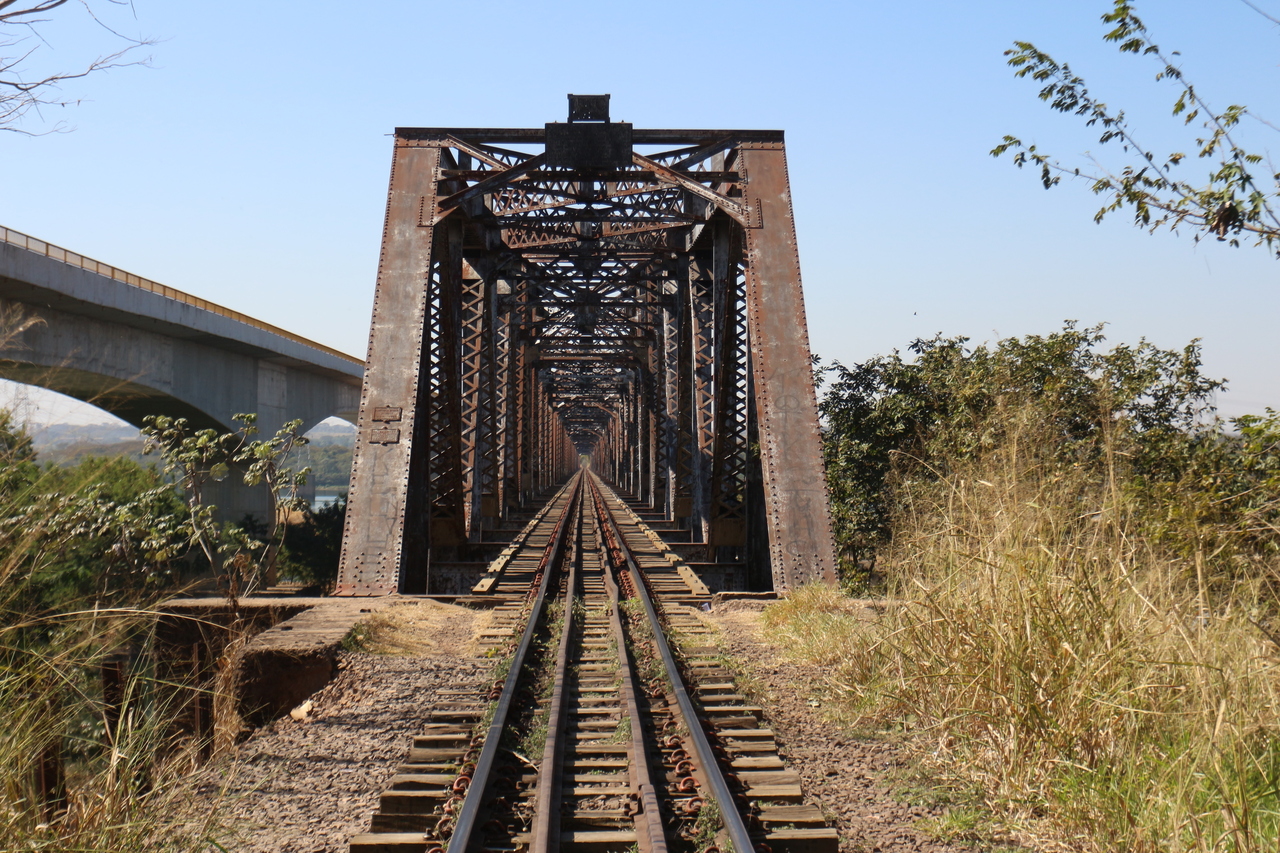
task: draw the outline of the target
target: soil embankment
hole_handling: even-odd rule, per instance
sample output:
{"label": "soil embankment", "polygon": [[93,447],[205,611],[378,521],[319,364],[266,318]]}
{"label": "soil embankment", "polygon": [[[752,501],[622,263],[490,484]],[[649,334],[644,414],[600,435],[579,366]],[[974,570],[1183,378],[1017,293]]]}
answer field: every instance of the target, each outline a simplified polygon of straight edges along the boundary
{"label": "soil embankment", "polygon": [[493,662],[475,656],[475,635],[489,617],[485,612],[434,602],[404,602],[377,614],[378,633],[370,639],[376,644],[383,636],[400,654],[339,651],[336,677],[292,712],[253,733],[244,743],[203,769],[204,792],[211,801],[219,801],[230,836],[218,840],[233,853],[311,853],[347,851],[349,837],[366,830],[380,794],[421,723],[423,708],[438,689],[484,678]]}

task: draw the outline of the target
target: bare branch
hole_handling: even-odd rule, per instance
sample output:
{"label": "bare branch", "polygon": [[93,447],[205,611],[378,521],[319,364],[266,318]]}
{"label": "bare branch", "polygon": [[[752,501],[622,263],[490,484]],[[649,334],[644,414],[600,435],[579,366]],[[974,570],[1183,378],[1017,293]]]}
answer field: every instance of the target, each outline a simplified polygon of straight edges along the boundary
{"label": "bare branch", "polygon": [[23,17],[42,14],[65,4],[69,0],[44,0],[26,8],[10,11],[4,11],[18,2],[15,0],[0,0],[0,23],[9,23],[13,22],[24,23],[16,20]]}
{"label": "bare branch", "polygon": [[1249,0],[1240,0],[1246,5],[1254,11],[1265,18],[1274,23],[1280,24],[1280,20],[1266,12]]}
{"label": "bare branch", "polygon": [[[80,99],[60,96],[59,89],[63,83],[115,68],[149,64],[150,57],[133,58],[132,52],[154,43],[151,39],[134,38],[119,32],[100,18],[88,0],[78,0],[79,4],[97,25],[128,45],[120,50],[100,56],[78,69],[51,71],[29,76],[27,64],[44,41],[35,25],[47,22],[48,18],[37,17],[67,4],[68,0],[26,0],[19,6],[20,0],[0,0],[0,51],[7,52],[15,49],[29,38],[39,39],[32,46],[18,51],[16,56],[0,56],[0,129],[30,135],[39,135],[19,125],[30,112],[40,116],[42,107],[66,107],[80,103]],[[6,28],[24,27],[27,35],[6,37]],[[132,5],[128,0],[102,0],[116,5]],[[56,132],[66,129],[59,125],[43,132]]]}

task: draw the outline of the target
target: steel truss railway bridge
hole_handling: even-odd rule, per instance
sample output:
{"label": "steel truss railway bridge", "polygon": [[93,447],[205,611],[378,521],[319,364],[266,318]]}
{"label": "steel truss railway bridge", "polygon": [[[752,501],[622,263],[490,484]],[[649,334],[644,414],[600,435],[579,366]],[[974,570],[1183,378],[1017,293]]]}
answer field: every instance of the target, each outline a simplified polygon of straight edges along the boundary
{"label": "steel truss railway bridge", "polygon": [[742,588],[787,589],[812,579],[833,580],[835,565],[783,133],[751,130],[648,130],[609,120],[609,96],[569,96],[569,119],[539,128],[397,128],[338,586],[342,595],[441,592],[446,569],[485,565],[485,531],[566,479],[584,463],[627,495],[687,532],[688,545]]}

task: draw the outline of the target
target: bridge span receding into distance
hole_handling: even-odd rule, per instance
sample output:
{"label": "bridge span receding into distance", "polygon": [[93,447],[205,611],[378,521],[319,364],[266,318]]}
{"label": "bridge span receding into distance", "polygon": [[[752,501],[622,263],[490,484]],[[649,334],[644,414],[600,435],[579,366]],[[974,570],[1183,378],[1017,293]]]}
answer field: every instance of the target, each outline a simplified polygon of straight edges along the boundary
{"label": "bridge span receding into distance", "polygon": [[[23,329],[0,329],[0,378],[43,387],[97,406],[138,427],[149,414],[184,417],[196,428],[232,429],[235,413],[256,412],[261,433],[270,435],[285,422],[300,418],[303,432],[331,415],[355,422],[364,368],[362,360],[248,316],[0,225],[0,303],[7,315],[39,320]],[[263,497],[238,489],[222,497],[222,507],[233,517],[262,510]]]}

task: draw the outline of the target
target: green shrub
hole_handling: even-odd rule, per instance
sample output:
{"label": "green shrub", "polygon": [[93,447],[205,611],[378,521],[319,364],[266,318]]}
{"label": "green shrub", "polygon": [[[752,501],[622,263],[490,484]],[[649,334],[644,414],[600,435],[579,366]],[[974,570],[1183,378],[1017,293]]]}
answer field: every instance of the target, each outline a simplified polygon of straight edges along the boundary
{"label": "green shrub", "polygon": [[1101,328],[1078,330],[1070,324],[1061,332],[968,349],[964,339],[917,341],[910,364],[896,354],[849,369],[836,364],[824,402],[826,451],[840,542],[847,561],[872,559],[885,595],[875,612],[827,587],[806,588],[767,611],[765,620],[793,653],[822,666],[840,710],[864,724],[899,730],[931,776],[957,791],[976,791],[998,829],[1046,845],[1096,851],[1265,851],[1280,848],[1280,709],[1277,518],[1280,501],[1280,420],[1275,413],[1239,419],[1231,433],[1213,411],[1212,396],[1224,383],[1201,376],[1198,345],[1171,352],[1144,343],[1101,351]]}

